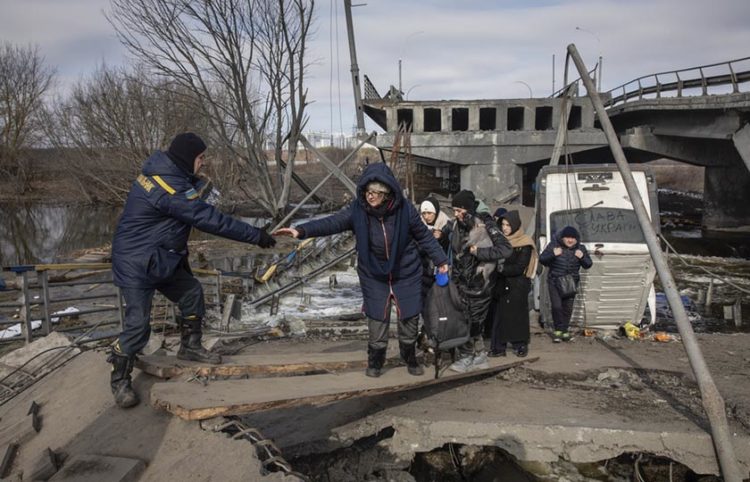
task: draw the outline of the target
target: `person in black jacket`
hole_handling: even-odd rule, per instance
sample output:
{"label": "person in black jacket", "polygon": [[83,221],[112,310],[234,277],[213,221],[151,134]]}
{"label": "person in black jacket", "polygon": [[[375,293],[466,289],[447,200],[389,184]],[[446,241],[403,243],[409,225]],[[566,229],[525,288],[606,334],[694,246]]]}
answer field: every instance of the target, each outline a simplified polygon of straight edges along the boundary
{"label": "person in black jacket", "polygon": [[291,228],[278,229],[274,234],[300,238],[325,236],[349,230],[354,232],[358,257],[357,268],[364,301],[363,310],[367,318],[369,335],[367,376],[379,378],[385,360],[392,303],[396,308],[398,316],[398,334],[401,358],[406,362],[409,373],[416,376],[425,373],[416,358],[416,342],[419,316],[423,305],[421,284],[422,266],[418,248],[425,252],[442,274],[448,271],[447,258],[434,236],[423,224],[416,209],[403,195],[398,181],[385,163],[367,165],[358,181],[356,199],[338,213]]}
{"label": "person in black jacket", "polygon": [[108,361],[113,365],[110,384],[117,405],[126,408],[136,405],[140,401],[131,384],[131,375],[136,355],[147,343],[150,333],[150,314],[153,295],[156,290],[178,305],[180,312],[178,319],[181,337],[177,358],[210,363],[221,363],[221,357],[205,350],[201,344],[203,319],[205,312],[204,298],[201,284],[192,274],[188,261],[187,241],[192,227],[233,240],[255,244],[265,248],[274,246],[275,240],[263,231],[225,215],[203,200],[199,194],[201,181],[196,175],[205,161],[206,144],[194,133],[185,133],[175,136],[167,152],[157,151],[146,160],[141,173],[133,183],[117,226],[112,245],[113,281],[120,289],[125,305],[123,329],[112,349]]}
{"label": "person in black jacket", "polygon": [[466,304],[466,310],[470,323],[470,340],[464,345],[458,348],[458,359],[448,368],[460,373],[489,367],[482,334],[483,327],[490,305],[496,275],[497,263],[511,254],[511,246],[500,230],[489,212],[477,212],[478,203],[472,191],[462,190],[451,199],[455,219],[451,235],[451,246],[453,261],[451,276]]}
{"label": "person in black jacket", "polygon": [[521,226],[521,219],[518,211],[514,210],[502,214],[500,220],[500,228],[512,246],[513,252],[504,262],[501,268],[496,285],[496,306],[493,316],[493,323],[491,337],[491,348],[489,357],[506,356],[506,347],[509,342],[518,357],[527,357],[530,335],[528,297],[532,281],[535,276],[538,258],[533,240],[526,234]]}
{"label": "person in black jacket", "polygon": [[580,243],[580,236],[577,230],[571,226],[566,226],[553,236],[553,238],[540,255],[539,262],[549,268],[548,277],[548,286],[554,326],[553,342],[567,341],[571,339],[569,332],[569,325],[572,314],[575,299],[575,295],[563,298],[560,291],[560,278],[567,275],[573,276],[576,286],[580,279],[579,271],[581,267],[588,270],[593,264],[585,246]]}

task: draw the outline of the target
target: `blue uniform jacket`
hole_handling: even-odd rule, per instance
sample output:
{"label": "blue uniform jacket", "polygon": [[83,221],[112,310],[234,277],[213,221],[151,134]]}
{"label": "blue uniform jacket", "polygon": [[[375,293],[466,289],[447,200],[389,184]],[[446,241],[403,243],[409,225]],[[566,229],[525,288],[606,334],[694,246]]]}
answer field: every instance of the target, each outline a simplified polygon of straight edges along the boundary
{"label": "blue uniform jacket", "polygon": [[224,214],[200,199],[196,190],[198,178],[187,173],[172,162],[165,152],[156,151],[144,164],[141,174],[133,183],[117,226],[112,245],[113,278],[116,286],[128,288],[152,288],[169,280],[181,264],[187,267],[187,242],[192,227],[213,234],[241,242],[257,243],[261,237],[258,229]]}
{"label": "blue uniform jacket", "polygon": [[403,221],[408,223],[408,235],[403,246],[399,247],[399,256],[388,280],[384,279],[372,271],[368,266],[367,253],[362,253],[358,242],[358,274],[363,295],[364,311],[369,318],[381,321],[385,319],[389,298],[394,297],[400,319],[405,319],[420,314],[422,307],[422,292],[421,288],[422,264],[417,245],[430,257],[436,266],[447,263],[447,256],[430,231],[426,228],[414,206],[402,195],[399,184],[385,164],[378,163],[369,165],[363,173],[357,185],[357,198],[347,207],[328,217],[300,225],[304,237],[325,236],[349,230],[361,235],[366,233],[357,233],[357,226],[367,230],[366,234],[369,242],[369,250],[376,259],[384,261],[390,256],[388,247],[396,234],[396,211],[390,211],[381,218],[356,210],[367,217],[366,222],[360,223],[353,220],[354,202],[364,206],[364,191],[367,184],[372,181],[380,181],[390,186],[395,198],[395,209],[402,210]]}

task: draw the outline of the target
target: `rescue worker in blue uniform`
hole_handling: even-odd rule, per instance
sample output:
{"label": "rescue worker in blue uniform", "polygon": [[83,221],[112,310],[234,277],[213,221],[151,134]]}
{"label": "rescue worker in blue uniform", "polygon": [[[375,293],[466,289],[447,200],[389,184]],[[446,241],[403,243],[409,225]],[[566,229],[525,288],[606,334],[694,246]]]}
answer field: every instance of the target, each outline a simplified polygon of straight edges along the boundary
{"label": "rescue worker in blue uniform", "polygon": [[268,248],[275,244],[275,240],[265,232],[222,213],[210,204],[202,200],[199,191],[203,181],[196,176],[204,162],[206,144],[194,133],[181,133],[173,139],[167,152],[157,151],[146,160],[141,173],[133,183],[115,232],[112,249],[113,277],[115,285],[119,287],[125,303],[124,327],[111,351],[108,361],[112,364],[111,387],[116,404],[124,409],[139,404],[139,398],[131,386],[131,375],[136,355],[147,343],[150,333],[150,315],[153,295],[156,290],[178,305],[180,313],[178,320],[181,337],[177,359],[221,364],[221,357],[206,350],[201,344],[203,319],[205,312],[204,298],[201,284],[192,274],[188,261],[187,241],[192,227],[219,236]]}

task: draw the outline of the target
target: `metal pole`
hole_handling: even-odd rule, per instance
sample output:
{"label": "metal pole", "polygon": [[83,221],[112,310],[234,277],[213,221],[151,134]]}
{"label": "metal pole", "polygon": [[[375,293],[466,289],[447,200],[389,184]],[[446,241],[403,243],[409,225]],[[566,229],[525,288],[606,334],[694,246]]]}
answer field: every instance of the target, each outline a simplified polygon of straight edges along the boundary
{"label": "metal pole", "polygon": [[364,117],[359,78],[359,70],[357,62],[355,41],[354,37],[351,7],[352,8],[351,0],[344,0],[345,12],[349,45],[352,78],[358,133],[363,134],[365,131]]}
{"label": "metal pole", "polygon": [[41,275],[42,287],[43,309],[43,315],[42,330],[44,335],[48,335],[51,331],[50,303],[49,294],[49,288],[48,271],[46,270],[39,273],[38,271],[37,276]]}
{"label": "metal pole", "polygon": [[402,85],[402,59],[398,59],[398,78],[399,92],[403,92]]}
{"label": "metal pole", "polygon": [[600,55],[598,58],[598,74],[597,76],[598,88],[597,92],[601,92],[602,86],[602,73],[603,57]]}
{"label": "metal pole", "polygon": [[28,271],[24,271],[18,274],[20,284],[22,288],[22,304],[21,323],[22,333],[27,344],[32,342],[33,337],[32,330],[31,309],[28,276]]}
{"label": "metal pole", "polygon": [[299,141],[302,143],[306,150],[313,152],[318,159],[328,170],[334,174],[337,178],[352,194],[356,194],[356,183],[353,181],[320,151],[314,147],[304,135],[300,134]]}
{"label": "metal pole", "polygon": [[[333,171],[329,171],[329,173],[313,188],[311,192],[302,199],[292,211],[285,216],[271,231],[272,232],[285,225],[286,222],[293,217],[293,216],[304,204],[308,200],[333,176]],[[339,169],[353,157],[360,150],[363,145],[371,140],[376,135],[373,131],[368,137],[361,141],[359,145],[340,162],[336,167]]]}
{"label": "metal pole", "polygon": [[666,259],[661,251],[658,238],[652,225],[623,151],[603,104],[589,75],[585,65],[574,44],[570,44],[567,49],[579,72],[597,114],[633,206],[656,269],[662,282],[663,287],[689,360],[690,365],[701,392],[703,406],[709,419],[713,441],[722,474],[726,482],[741,482],[743,478],[735,454],[726,417],[725,404],[711,376],[691,325],[688,319]]}
{"label": "metal pole", "polygon": [[551,95],[554,95],[555,91],[555,54],[553,54],[552,57],[552,91]]}

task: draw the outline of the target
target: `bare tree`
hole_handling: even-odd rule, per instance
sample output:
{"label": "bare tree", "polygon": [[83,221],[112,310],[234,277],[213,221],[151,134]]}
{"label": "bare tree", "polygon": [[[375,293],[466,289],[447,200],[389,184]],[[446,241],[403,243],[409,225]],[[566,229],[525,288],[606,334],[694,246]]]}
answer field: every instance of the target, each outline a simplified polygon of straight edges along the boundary
{"label": "bare tree", "polygon": [[155,150],[164,148],[175,134],[188,130],[201,133],[207,130],[202,117],[196,113],[196,105],[191,93],[162,79],[149,76],[142,68],[136,67],[131,70],[101,66],[90,78],[75,85],[68,97],[55,103],[48,113],[45,125],[49,141],[65,158],[69,174],[77,181],[89,200],[122,201],[127,194],[131,182],[140,171],[142,162]]}
{"label": "bare tree", "polygon": [[53,70],[44,65],[44,60],[40,55],[37,47],[22,47],[6,42],[0,46],[0,173],[13,180],[18,193],[22,194],[29,188],[32,172],[29,165],[30,161],[29,149],[38,141],[39,126],[38,115],[43,105],[43,96],[50,86],[54,75]]}
{"label": "bare tree", "polygon": [[[242,187],[244,192],[274,217],[278,217],[288,202],[297,143],[305,118],[306,93],[304,87],[305,62],[304,58],[315,0],[111,0],[112,10],[108,17],[123,44],[142,62],[154,71],[193,93],[207,117],[213,134],[242,166],[247,175],[256,181],[255,185]],[[274,164],[279,170],[285,154],[288,164],[282,175],[275,179],[272,174]],[[268,145],[274,146],[269,156],[266,149]]]}

